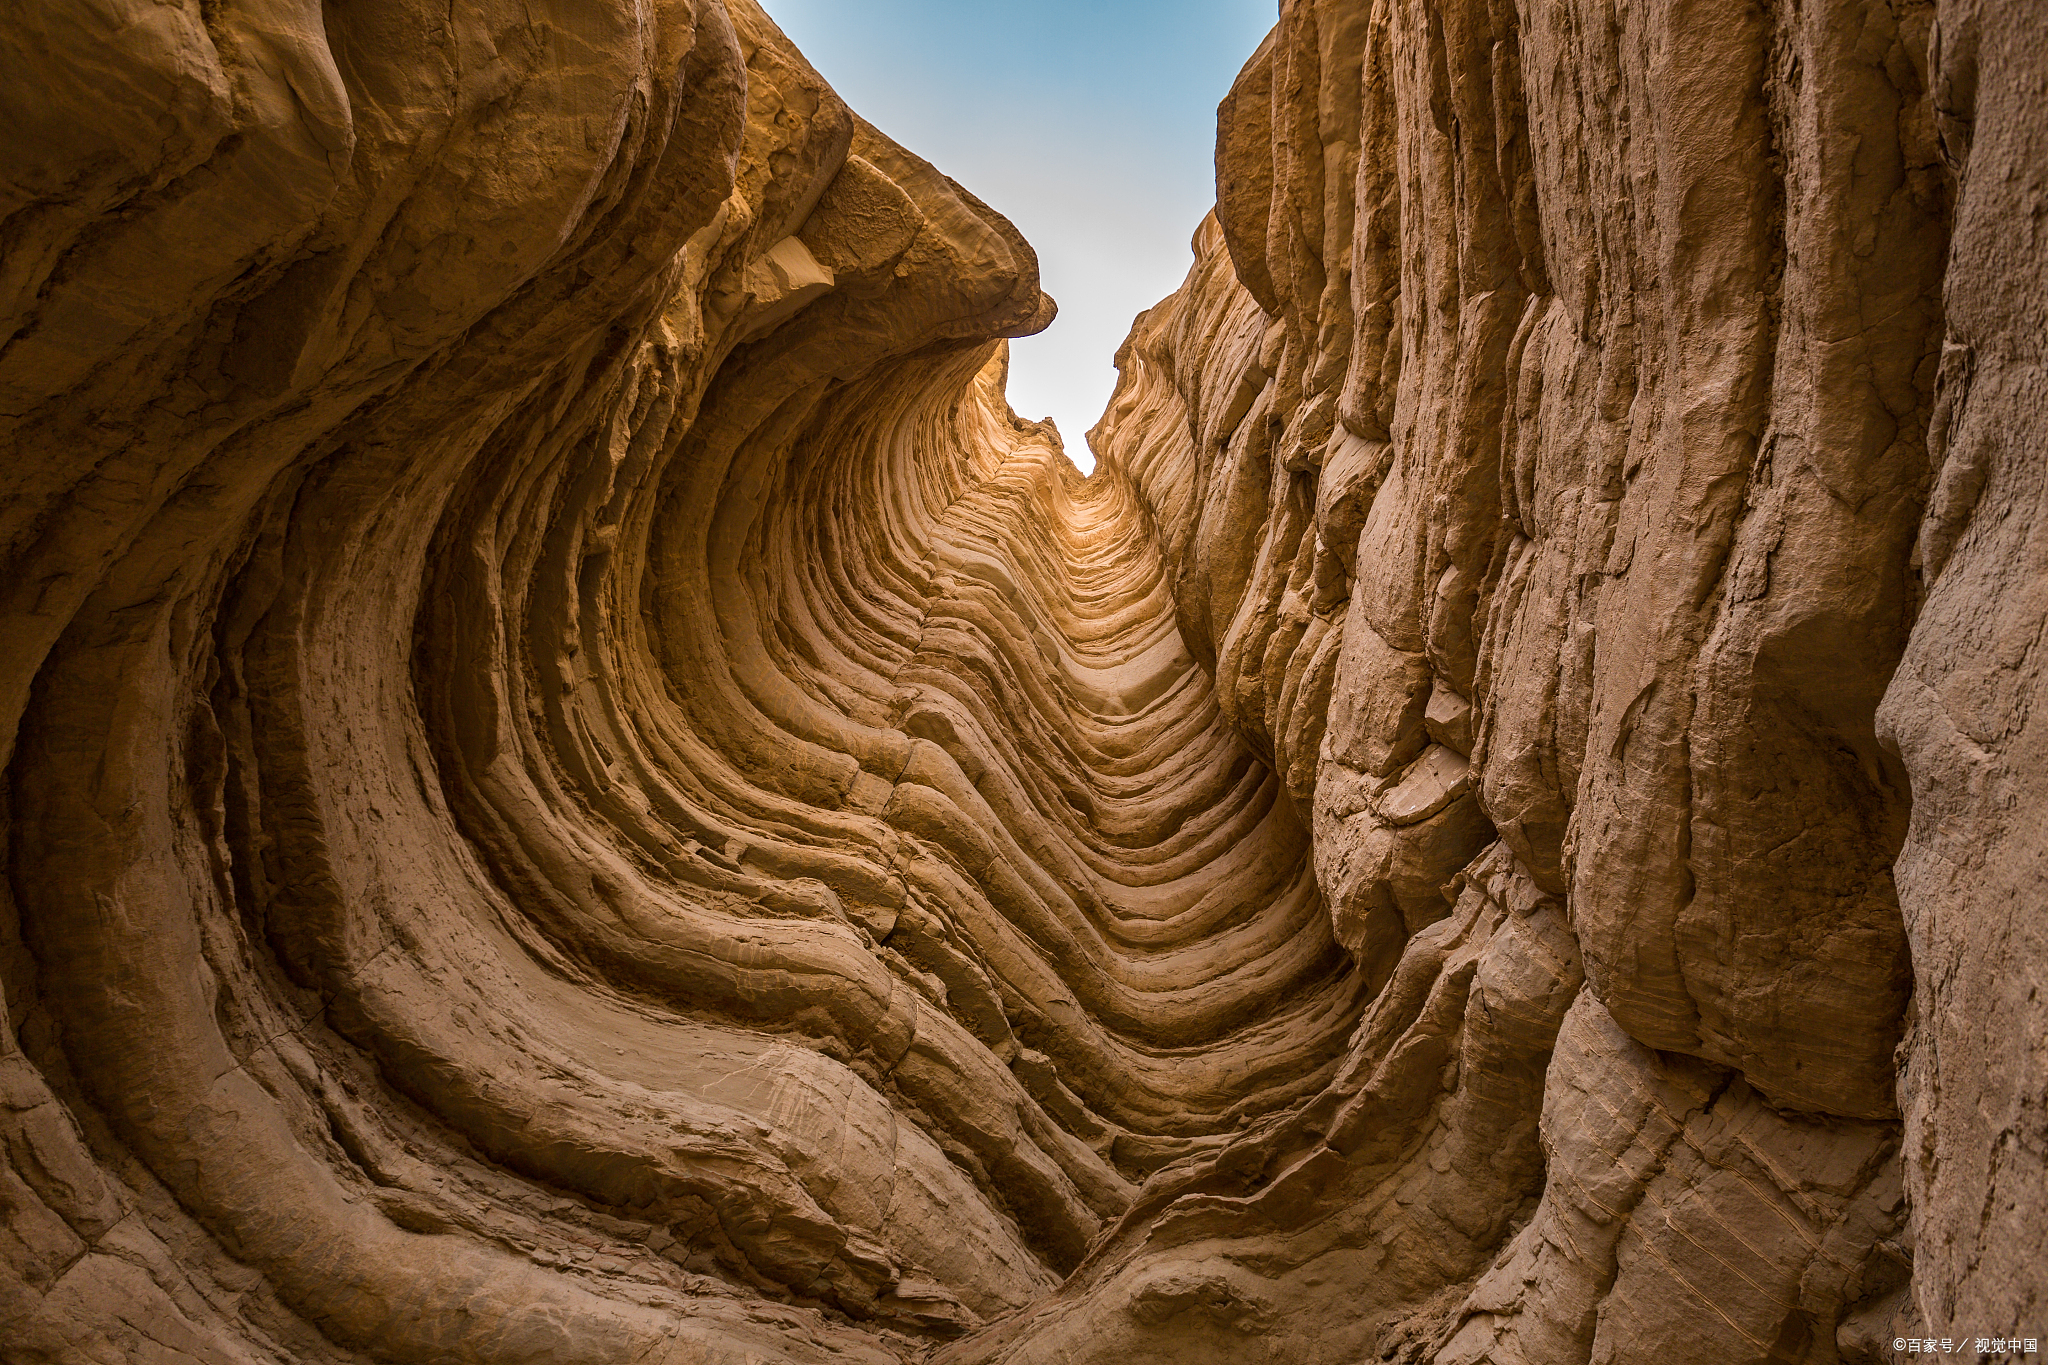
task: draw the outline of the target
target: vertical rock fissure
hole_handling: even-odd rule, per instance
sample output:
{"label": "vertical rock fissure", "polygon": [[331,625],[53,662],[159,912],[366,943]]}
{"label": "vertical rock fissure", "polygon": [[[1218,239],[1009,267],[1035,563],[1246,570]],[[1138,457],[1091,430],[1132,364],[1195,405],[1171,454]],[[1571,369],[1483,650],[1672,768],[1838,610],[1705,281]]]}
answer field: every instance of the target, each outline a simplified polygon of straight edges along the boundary
{"label": "vertical rock fissure", "polygon": [[1006,343],[1053,320],[1032,249],[1003,217],[848,110],[754,0],[589,0],[561,13],[512,1],[29,4],[0,19],[0,312],[5,911],[0,917],[0,1362],[543,1362],[1179,1365],[1379,1359],[1443,1365],[1879,1365],[1902,1336],[2045,1328],[2040,835],[2044,375],[2047,30],[2024,0],[1609,4],[1602,0],[1288,0],[1217,111],[1217,194],[1183,285],[1133,324],[1086,479],[1005,400]]}

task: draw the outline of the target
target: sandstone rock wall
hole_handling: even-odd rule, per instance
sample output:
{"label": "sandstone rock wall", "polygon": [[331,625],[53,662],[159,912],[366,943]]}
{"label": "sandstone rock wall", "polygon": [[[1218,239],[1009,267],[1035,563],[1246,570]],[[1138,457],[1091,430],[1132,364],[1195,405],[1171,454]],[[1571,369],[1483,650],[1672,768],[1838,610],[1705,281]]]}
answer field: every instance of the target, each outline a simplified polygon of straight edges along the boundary
{"label": "sandstone rock wall", "polygon": [[51,9],[12,29],[19,166],[10,182],[9,500],[8,1270],[0,1326],[8,1360],[890,1360],[1047,1293],[1148,1172],[1322,1086],[1365,1001],[1321,909],[1300,814],[1229,726],[1174,628],[1144,507],[1118,479],[1083,485],[1048,434],[1008,413],[999,338],[1050,320],[1030,250],[1002,219],[852,115],[752,5],[464,6],[446,23],[401,5]]}
{"label": "sandstone rock wall", "polygon": [[[2041,18],[2018,7],[1374,4],[1291,3],[1220,109],[1217,215],[1198,232],[1189,282],[1136,327],[1097,443],[1136,480],[1164,528],[1182,631],[1212,659],[1225,711],[1311,815],[1316,868],[1339,937],[1378,996],[1329,1091],[1205,1161],[1156,1179],[1079,1276],[999,1338],[945,1360],[1189,1359],[1182,1321],[1208,1315],[1207,1359],[1242,1359],[1252,1333],[1275,1358],[1529,1362],[1889,1359],[1897,1335],[2038,1315],[2044,1289],[2038,1236],[2040,1045],[2040,891],[2023,749],[2035,612],[2023,482],[2040,450],[2036,256],[1999,231],[2041,204]],[[2026,300],[1966,322],[2004,340],[1998,457],[1964,437],[1976,363],[1955,309],[1994,277]],[[1956,972],[1998,976],[1985,1015],[1963,1004]],[[1954,1064],[1967,1110],[1946,1110],[1939,1077]],[[1989,173],[1978,126],[1999,128]],[[1963,540],[1981,568],[1947,567]]]}
{"label": "sandstone rock wall", "polygon": [[1001,217],[848,111],[751,0],[456,5],[94,1],[0,18],[1,523],[7,882],[0,896],[0,1360],[13,1361],[1685,1361],[1882,1360],[1896,1327],[2044,1327],[2039,733],[2040,501],[2048,32],[2021,0],[1739,6],[1291,0],[1219,113],[1218,198],[1186,286],[1138,321],[1087,481],[1003,401],[1004,342],[1051,320],[1030,248]]}

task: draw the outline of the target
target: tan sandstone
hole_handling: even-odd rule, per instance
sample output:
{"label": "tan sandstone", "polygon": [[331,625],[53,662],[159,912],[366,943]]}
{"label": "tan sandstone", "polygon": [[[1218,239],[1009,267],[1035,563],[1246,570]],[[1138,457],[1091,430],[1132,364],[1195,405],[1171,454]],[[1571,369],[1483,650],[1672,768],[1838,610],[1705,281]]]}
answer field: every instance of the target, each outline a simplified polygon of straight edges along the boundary
{"label": "tan sandstone", "polygon": [[1134,326],[1088,480],[1004,400],[1005,342],[1052,321],[1031,249],[1001,216],[847,109],[752,0],[50,2],[0,15],[0,668],[8,877],[0,897],[0,1362],[126,1362],[1432,1362],[1461,1365],[1890,1361],[1894,1336],[2048,1334],[2048,1003],[2044,1003],[2043,451],[2048,449],[2048,22],[2030,0],[1832,0],[1795,4],[1289,0],[1219,111],[1216,201],[1186,283]]}

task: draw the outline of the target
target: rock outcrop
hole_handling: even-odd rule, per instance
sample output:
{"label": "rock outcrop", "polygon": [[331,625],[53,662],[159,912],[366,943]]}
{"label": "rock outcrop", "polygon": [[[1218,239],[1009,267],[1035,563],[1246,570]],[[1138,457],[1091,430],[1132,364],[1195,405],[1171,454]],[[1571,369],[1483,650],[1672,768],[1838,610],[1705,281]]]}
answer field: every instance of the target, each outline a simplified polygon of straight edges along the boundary
{"label": "rock outcrop", "polygon": [[1218,201],[1183,289],[1138,320],[1087,480],[1003,400],[1004,342],[1052,319],[1030,248],[1001,217],[849,111],[751,0],[172,3],[37,4],[2,18],[0,431],[6,888],[0,895],[0,1360],[27,1362],[999,1361],[1880,1362],[1903,1335],[2048,1336],[2048,1005],[2043,1002],[2042,474],[2048,441],[2048,26],[2025,0],[1831,0],[1803,6],[1291,0],[1219,112]]}

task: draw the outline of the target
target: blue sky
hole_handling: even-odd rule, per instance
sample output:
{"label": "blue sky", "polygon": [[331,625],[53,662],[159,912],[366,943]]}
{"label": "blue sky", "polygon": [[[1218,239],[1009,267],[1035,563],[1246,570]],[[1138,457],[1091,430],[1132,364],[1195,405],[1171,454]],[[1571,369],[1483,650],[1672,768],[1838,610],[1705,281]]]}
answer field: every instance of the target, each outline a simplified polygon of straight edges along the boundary
{"label": "blue sky", "polygon": [[1010,399],[1022,417],[1053,416],[1077,465],[1091,468],[1083,434],[1100,416],[1115,380],[1112,357],[1135,315],[1177,287],[1190,265],[1189,239],[1213,198],[1214,107],[1276,18],[1273,0],[764,0],[769,13],[856,112],[1008,216],[1038,251],[1046,287],[1060,304],[1060,317],[1045,334],[1014,343]]}

